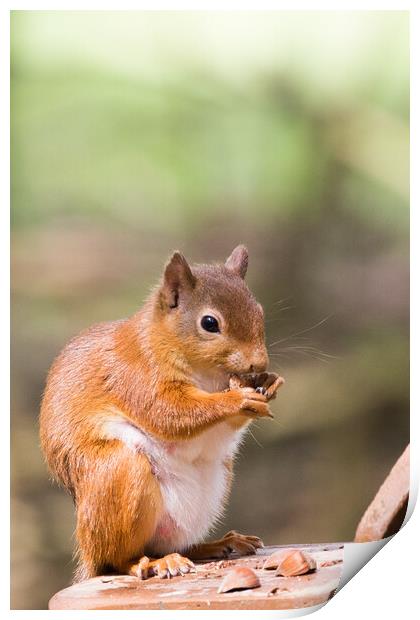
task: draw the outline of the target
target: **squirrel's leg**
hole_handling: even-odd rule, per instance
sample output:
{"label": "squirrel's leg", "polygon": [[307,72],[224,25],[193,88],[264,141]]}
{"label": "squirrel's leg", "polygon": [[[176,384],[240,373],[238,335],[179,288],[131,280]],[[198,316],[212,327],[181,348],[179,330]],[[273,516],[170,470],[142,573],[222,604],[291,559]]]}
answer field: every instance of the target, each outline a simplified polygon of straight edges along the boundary
{"label": "squirrel's leg", "polygon": [[157,395],[154,406],[160,415],[143,417],[141,421],[143,426],[158,436],[172,440],[190,438],[217,423],[241,415],[245,418],[272,417],[268,407],[266,397],[249,388],[242,388],[224,392],[208,393],[188,384],[181,384],[175,389],[167,384],[163,384],[160,391]]}
{"label": "squirrel's leg", "polygon": [[227,558],[232,552],[236,552],[241,555],[251,555],[255,553],[258,548],[262,548],[264,545],[261,539],[255,536],[244,535],[232,530],[219,540],[207,543],[196,545],[188,549],[187,553],[190,558],[194,560],[221,558]]}
{"label": "squirrel's leg", "polygon": [[76,489],[77,524],[76,533],[78,548],[79,566],[75,576],[76,581],[92,577],[107,571],[116,570],[123,573],[129,562],[143,556],[145,545],[153,534],[162,509],[162,501],[159,484],[154,476],[148,459],[143,455],[134,451],[115,440],[91,446],[78,459],[78,478],[75,485]]}

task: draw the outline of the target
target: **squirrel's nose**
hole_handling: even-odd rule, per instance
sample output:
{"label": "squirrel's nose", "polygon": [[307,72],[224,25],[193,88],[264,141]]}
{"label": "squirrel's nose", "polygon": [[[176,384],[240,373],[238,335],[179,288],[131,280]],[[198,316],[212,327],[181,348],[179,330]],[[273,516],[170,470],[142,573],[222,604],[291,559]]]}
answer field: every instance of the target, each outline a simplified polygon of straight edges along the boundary
{"label": "squirrel's nose", "polygon": [[250,366],[249,371],[251,373],[260,373],[265,371],[268,365],[268,357],[266,353],[267,352],[262,352],[254,357]]}

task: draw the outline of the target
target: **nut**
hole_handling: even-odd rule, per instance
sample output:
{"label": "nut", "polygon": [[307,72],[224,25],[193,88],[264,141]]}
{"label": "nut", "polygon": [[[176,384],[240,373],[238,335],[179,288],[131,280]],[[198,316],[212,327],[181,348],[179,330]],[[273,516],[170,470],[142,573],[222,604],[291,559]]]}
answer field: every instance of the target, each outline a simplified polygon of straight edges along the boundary
{"label": "nut", "polygon": [[293,551],[295,550],[286,549],[282,549],[275,552],[268,557],[265,561],[263,567],[266,570],[277,569],[289,552]]}
{"label": "nut", "polygon": [[229,380],[229,388],[230,390],[234,390],[243,387],[243,384],[239,375],[233,374],[231,374]]}
{"label": "nut", "polygon": [[317,567],[315,560],[305,552],[295,549],[286,554],[284,558],[278,567],[275,575],[287,577],[302,575],[315,571]]}
{"label": "nut", "polygon": [[260,587],[261,584],[259,579],[255,572],[251,569],[246,567],[236,567],[225,576],[218,590],[218,593],[225,593],[237,590],[250,589]]}
{"label": "nut", "polygon": [[229,380],[229,390],[240,389],[252,392],[254,391],[267,397],[267,401],[274,399],[276,396],[277,391],[284,383],[284,379],[275,373],[262,372],[258,374],[250,373],[239,375],[235,374],[231,374]]}

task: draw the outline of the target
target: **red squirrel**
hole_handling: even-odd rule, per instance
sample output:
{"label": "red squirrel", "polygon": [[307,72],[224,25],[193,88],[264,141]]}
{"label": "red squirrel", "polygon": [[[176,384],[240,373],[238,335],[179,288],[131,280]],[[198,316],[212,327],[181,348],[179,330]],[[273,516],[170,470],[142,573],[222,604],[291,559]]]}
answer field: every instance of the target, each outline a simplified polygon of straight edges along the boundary
{"label": "red squirrel", "polygon": [[246,428],[253,419],[271,416],[268,404],[284,380],[274,373],[267,373],[268,358],[265,342],[263,310],[244,282],[248,264],[248,252],[244,246],[237,246],[224,264],[199,264],[190,266],[182,254],[175,252],[165,267],[162,279],[139,311],[129,318],[95,325],[72,339],[55,360],[49,372],[41,407],[40,422],[41,445],[48,465],[54,477],[69,490],[74,500],[77,516],[76,532],[78,565],[75,581],[111,572],[135,575],[142,579],[154,575],[164,578],[195,571],[193,560],[225,557],[233,551],[249,555],[264,544],[258,537],[242,535],[232,531],[216,542],[204,543],[204,538],[221,514],[232,484],[232,461]]}

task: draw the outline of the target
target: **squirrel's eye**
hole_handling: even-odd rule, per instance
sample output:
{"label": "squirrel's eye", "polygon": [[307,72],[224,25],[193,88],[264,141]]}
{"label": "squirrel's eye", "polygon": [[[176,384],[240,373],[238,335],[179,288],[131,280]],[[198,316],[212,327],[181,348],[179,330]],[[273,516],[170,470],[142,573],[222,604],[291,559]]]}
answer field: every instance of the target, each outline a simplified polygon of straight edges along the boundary
{"label": "squirrel's eye", "polygon": [[206,331],[215,333],[220,331],[218,322],[216,318],[212,316],[208,315],[206,315],[202,317],[201,322],[201,327]]}

